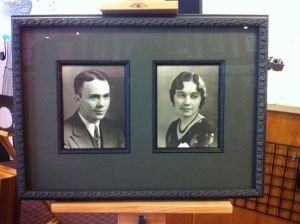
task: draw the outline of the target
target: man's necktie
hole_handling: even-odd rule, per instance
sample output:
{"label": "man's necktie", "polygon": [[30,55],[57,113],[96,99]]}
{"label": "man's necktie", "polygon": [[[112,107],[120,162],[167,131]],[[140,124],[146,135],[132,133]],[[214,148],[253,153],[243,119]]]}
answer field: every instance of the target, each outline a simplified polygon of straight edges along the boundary
{"label": "man's necktie", "polygon": [[96,143],[97,147],[99,147],[100,149],[101,145],[100,136],[97,124],[95,127],[94,135],[94,139]]}

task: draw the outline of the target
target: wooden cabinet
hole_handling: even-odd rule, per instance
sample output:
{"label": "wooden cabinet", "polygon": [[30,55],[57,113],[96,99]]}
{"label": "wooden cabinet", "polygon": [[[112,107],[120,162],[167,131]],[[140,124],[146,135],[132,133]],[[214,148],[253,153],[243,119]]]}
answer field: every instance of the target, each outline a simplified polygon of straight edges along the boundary
{"label": "wooden cabinet", "polygon": [[17,219],[17,211],[16,190],[16,173],[15,169],[0,165],[0,223],[3,224],[15,224]]}

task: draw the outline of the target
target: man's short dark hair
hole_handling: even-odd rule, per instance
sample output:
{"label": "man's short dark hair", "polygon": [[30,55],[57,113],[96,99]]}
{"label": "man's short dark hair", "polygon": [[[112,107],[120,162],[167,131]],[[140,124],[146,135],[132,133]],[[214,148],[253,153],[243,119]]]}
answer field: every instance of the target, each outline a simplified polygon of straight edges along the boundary
{"label": "man's short dark hair", "polygon": [[201,101],[199,107],[200,109],[203,106],[207,97],[207,93],[204,81],[202,79],[198,74],[190,72],[184,71],[185,72],[181,72],[173,81],[171,85],[171,89],[169,91],[170,97],[171,103],[172,101],[173,106],[175,106],[174,97],[176,90],[182,90],[184,87],[183,82],[186,81],[193,81],[193,83],[195,83],[197,87],[197,92],[199,92],[201,97]]}
{"label": "man's short dark hair", "polygon": [[81,95],[81,87],[82,87],[84,82],[88,81],[99,80],[107,81],[109,84],[109,80],[107,74],[99,70],[86,70],[81,72],[75,77],[74,82],[74,93],[80,95]]}

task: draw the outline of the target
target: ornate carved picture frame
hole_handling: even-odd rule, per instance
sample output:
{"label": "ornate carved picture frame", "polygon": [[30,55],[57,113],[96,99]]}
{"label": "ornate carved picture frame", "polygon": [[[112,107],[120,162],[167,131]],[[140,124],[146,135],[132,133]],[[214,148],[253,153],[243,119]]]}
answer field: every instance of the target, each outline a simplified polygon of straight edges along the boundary
{"label": "ornate carved picture frame", "polygon": [[[145,200],[182,199],[204,199],[260,196],[263,192],[264,151],[265,135],[266,95],[268,35],[268,16],[215,15],[164,17],[107,17],[91,16],[20,16],[12,17],[14,96],[15,145],[17,153],[18,189],[19,196],[24,199],[78,199],[119,200],[132,199]],[[124,90],[120,96],[124,102],[123,111],[126,147],[124,153],[123,149],[116,149],[115,153],[60,153],[63,142],[61,130],[62,119],[61,110],[63,106],[59,81],[59,65],[69,61],[77,62],[92,62],[102,66],[104,61],[114,66],[116,62],[122,62],[125,72]],[[207,151],[201,146],[195,149],[186,147],[186,153],[180,153],[179,144],[170,148],[158,145],[157,138],[164,139],[169,123],[175,119],[175,114],[164,113],[165,121],[159,113],[164,106],[177,109],[178,117],[182,118],[182,125],[176,125],[173,134],[180,130],[184,133],[195,123],[206,117],[213,121],[217,131],[214,135],[208,134],[207,144],[211,142],[213,136],[217,136],[217,143]],[[161,89],[165,74],[170,76],[173,66],[186,66],[175,72],[173,76],[197,66],[199,75],[204,74],[204,67],[210,65],[216,69],[201,81],[194,75],[189,75],[194,81],[188,78],[171,87],[171,82]],[[200,89],[205,80],[207,89],[206,107],[212,109],[206,114],[196,115],[189,106],[180,107],[178,101],[182,96],[195,99],[202,97]],[[80,91],[75,92],[77,102],[83,99],[81,94],[85,86],[81,86]],[[193,117],[192,125],[183,121],[184,117]],[[200,140],[185,141],[183,146],[189,146]],[[112,89],[111,102],[119,91]],[[166,66],[168,71],[160,73],[159,69]],[[157,153],[162,148],[165,153]],[[166,94],[170,94],[170,102]],[[103,95],[95,94],[98,98]],[[95,111],[100,114],[103,110]]]}

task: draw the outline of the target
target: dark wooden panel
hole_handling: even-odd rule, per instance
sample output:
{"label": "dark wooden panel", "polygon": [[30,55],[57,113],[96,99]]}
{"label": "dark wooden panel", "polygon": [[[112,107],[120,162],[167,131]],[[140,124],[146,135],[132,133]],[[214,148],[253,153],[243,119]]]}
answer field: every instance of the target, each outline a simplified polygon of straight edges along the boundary
{"label": "dark wooden panel", "polygon": [[17,217],[16,213],[17,209],[16,208],[17,204],[16,197],[16,173],[14,169],[2,166],[0,166],[0,223],[3,224],[12,224],[16,223],[16,217]]}
{"label": "dark wooden panel", "polygon": [[195,214],[194,216],[194,220],[193,224],[204,224],[202,223],[209,224],[231,224],[232,222],[232,214]]}
{"label": "dark wooden panel", "polygon": [[300,146],[300,115],[298,114],[289,113],[273,111],[268,111],[267,116],[267,122],[266,137],[267,141],[283,144],[298,146]]}
{"label": "dark wooden panel", "polygon": [[193,224],[193,215],[191,214],[167,214],[166,217],[166,224]]}

